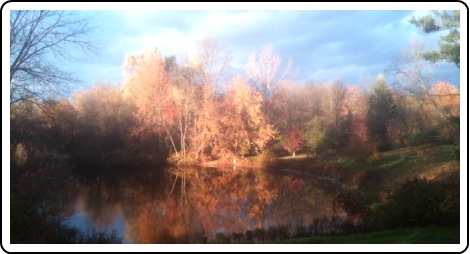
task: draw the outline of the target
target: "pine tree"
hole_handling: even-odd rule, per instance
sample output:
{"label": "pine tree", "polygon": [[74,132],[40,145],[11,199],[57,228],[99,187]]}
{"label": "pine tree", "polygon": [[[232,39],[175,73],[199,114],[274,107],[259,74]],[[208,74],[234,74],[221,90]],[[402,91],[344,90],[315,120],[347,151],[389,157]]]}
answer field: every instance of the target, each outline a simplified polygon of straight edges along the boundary
{"label": "pine tree", "polygon": [[386,150],[390,148],[390,141],[388,138],[387,127],[390,120],[396,116],[396,106],[394,102],[390,91],[388,87],[385,79],[383,75],[379,75],[375,86],[372,92],[369,96],[368,100],[369,106],[367,123],[368,127],[369,136],[372,141],[376,142],[378,150]]}

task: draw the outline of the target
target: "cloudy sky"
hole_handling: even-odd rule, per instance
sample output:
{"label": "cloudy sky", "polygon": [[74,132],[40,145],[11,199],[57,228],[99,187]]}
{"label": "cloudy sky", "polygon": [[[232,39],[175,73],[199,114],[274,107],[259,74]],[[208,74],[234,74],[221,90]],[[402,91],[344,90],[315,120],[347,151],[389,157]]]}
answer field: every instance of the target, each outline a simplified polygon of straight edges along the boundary
{"label": "cloudy sky", "polygon": [[[93,23],[97,28],[93,35],[99,49],[95,55],[78,55],[77,60],[63,64],[66,69],[76,74],[83,82],[81,87],[88,87],[99,81],[108,81],[117,85],[123,81],[121,66],[126,54],[156,47],[165,56],[175,55],[180,64],[193,52],[199,40],[209,36],[214,38],[232,53],[231,75],[244,75],[249,53],[261,51],[265,45],[272,44],[277,52],[282,55],[285,62],[290,58],[297,70],[295,79],[301,82],[308,81],[326,82],[335,79],[342,79],[346,85],[363,85],[374,80],[377,75],[386,71],[392,61],[397,60],[403,50],[409,48],[413,41],[420,41],[426,49],[436,49],[439,34],[425,34],[407,21],[412,17],[429,14],[429,10],[370,10],[362,11],[340,10],[275,10],[271,11],[257,10],[167,10],[162,6],[156,10],[115,10],[87,11],[83,14],[93,15]],[[433,76],[435,82],[445,80],[456,86],[460,85],[459,70],[453,63],[434,64]]]}
{"label": "cloudy sky", "polygon": [[[380,73],[386,71],[387,67],[414,41],[421,41],[424,47],[431,49],[437,47],[438,34],[424,34],[407,21],[413,16],[426,14],[426,11],[291,11],[282,10],[278,11],[106,11],[92,12],[98,28],[96,36],[100,49],[97,54],[78,61],[72,67],[78,69],[85,86],[101,81],[110,81],[117,84],[122,80],[121,67],[125,54],[156,46],[162,54],[167,56],[174,55],[181,62],[194,51],[198,40],[208,36],[215,38],[230,51],[232,56],[231,71],[234,75],[244,75],[249,52],[260,52],[265,45],[272,44],[277,52],[286,60],[290,57],[298,70],[295,78],[300,81],[313,80],[323,82],[335,79],[342,79],[347,85],[360,85],[373,79]],[[455,85],[459,85],[459,69],[452,63],[435,65],[434,76],[436,81],[447,80]]]}

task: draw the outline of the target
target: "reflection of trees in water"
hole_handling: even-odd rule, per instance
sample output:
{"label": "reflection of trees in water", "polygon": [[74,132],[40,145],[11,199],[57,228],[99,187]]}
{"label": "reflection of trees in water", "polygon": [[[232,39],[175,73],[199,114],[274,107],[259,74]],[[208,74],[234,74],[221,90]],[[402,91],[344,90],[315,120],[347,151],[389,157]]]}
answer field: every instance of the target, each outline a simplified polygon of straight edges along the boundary
{"label": "reflection of trees in water", "polygon": [[131,242],[140,243],[183,243],[191,241],[192,233],[191,223],[193,219],[189,217],[190,213],[186,211],[185,203],[180,202],[179,198],[183,192],[185,184],[181,184],[181,175],[176,178],[178,183],[173,192],[173,196],[169,196],[171,184],[174,177],[170,174],[164,174],[162,169],[151,170],[143,169],[132,172],[122,171],[93,173],[77,175],[77,179],[80,192],[78,199],[77,208],[89,216],[93,225],[103,228],[110,225],[122,214],[126,225],[126,236]]}
{"label": "reflection of trees in water", "polygon": [[196,230],[197,220],[195,214],[188,203],[186,195],[186,188],[189,186],[187,177],[191,169],[180,170],[178,169],[168,169],[165,178],[165,183],[162,188],[150,195],[144,195],[137,200],[132,207],[132,218],[126,218],[128,228],[126,234],[134,243],[185,243],[192,242]]}
{"label": "reflection of trees in water", "polygon": [[85,194],[81,194],[78,199],[78,209],[85,212],[91,219],[94,225],[101,228],[105,228],[107,226],[112,224],[121,212],[121,208],[120,204],[118,200],[113,200],[97,199],[91,198]]}
{"label": "reflection of trees in water", "polygon": [[138,211],[137,217],[138,235],[134,235],[134,241],[141,243],[187,243],[192,241],[194,229],[194,219],[192,218],[192,214],[187,204],[181,204],[173,198],[167,198],[165,199],[155,199],[152,203],[143,204],[137,207]]}
{"label": "reflection of trees in water", "polygon": [[113,177],[94,176],[87,179],[80,179],[80,193],[77,200],[77,207],[79,211],[87,214],[95,226],[102,228],[111,225],[122,211],[120,202],[122,198],[122,191],[123,187],[120,181]]}
{"label": "reflection of trees in water", "polygon": [[276,185],[280,191],[278,198],[273,205],[281,209],[275,209],[272,215],[272,220],[282,225],[287,225],[306,224],[311,223],[315,218],[331,217],[332,213],[332,195],[326,191],[319,181],[315,179],[286,174],[276,178]]}
{"label": "reflection of trees in water", "polygon": [[314,219],[332,215],[332,197],[320,186],[318,181],[300,175],[272,173],[261,169],[251,170],[240,169],[235,171],[231,169],[225,170],[210,168],[185,168],[168,168],[163,171],[144,171],[105,177],[89,177],[80,183],[81,193],[79,200],[79,208],[89,214],[96,226],[104,227],[114,222],[117,216],[122,213],[126,224],[126,237],[133,243],[184,243],[193,242],[198,235],[205,235],[213,241],[219,232],[228,235],[235,233],[244,233],[261,228],[267,229],[273,226],[307,224],[313,223]]}
{"label": "reflection of trees in water", "polygon": [[53,164],[49,165],[45,164],[40,166],[37,170],[26,171],[22,176],[17,178],[12,182],[11,195],[17,198],[31,201],[35,204],[30,204],[31,206],[38,207],[44,212],[52,214],[70,216],[73,212],[73,206],[70,202],[77,194],[77,190],[73,180],[72,179],[66,164],[61,164],[57,165]]}
{"label": "reflection of trees in water", "polygon": [[256,228],[267,228],[277,225],[293,225],[313,222],[313,218],[321,218],[325,216],[331,216],[331,202],[332,198],[315,185],[316,181],[311,181],[290,175],[274,174],[261,170],[255,170],[223,171],[215,169],[196,170],[189,180],[192,185],[187,194],[192,205],[198,214],[203,228],[208,237],[213,239],[218,232],[229,234],[239,232],[243,233]]}
{"label": "reflection of trees in water", "polygon": [[124,215],[125,220],[128,216],[126,214],[133,214],[134,206],[147,201],[153,194],[158,193],[161,188],[162,177],[161,170],[159,169],[154,171],[144,170],[136,170],[132,172],[124,170],[117,170],[110,172],[89,172],[75,175],[79,191],[76,205],[80,212],[87,214],[91,219],[93,226],[104,228],[113,224],[119,215]]}

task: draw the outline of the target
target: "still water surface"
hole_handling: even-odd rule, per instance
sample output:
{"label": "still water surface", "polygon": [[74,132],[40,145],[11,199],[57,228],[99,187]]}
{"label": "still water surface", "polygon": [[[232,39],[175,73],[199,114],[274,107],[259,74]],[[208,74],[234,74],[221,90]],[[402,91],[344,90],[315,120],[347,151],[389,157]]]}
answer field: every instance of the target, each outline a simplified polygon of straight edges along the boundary
{"label": "still water surface", "polygon": [[[305,173],[236,168],[223,169],[211,168],[181,168],[170,167],[162,169],[127,171],[85,176],[74,176],[73,194],[68,193],[70,210],[67,220],[69,225],[77,227],[85,232],[93,227],[99,230],[116,231],[117,235],[123,239],[123,243],[194,243],[199,237],[204,236],[211,242],[221,233],[229,236],[259,229],[267,230],[281,226],[310,225],[315,219],[328,218],[338,212],[333,202],[332,183],[326,179],[322,179]],[[256,241],[265,242],[270,241],[259,239]]]}

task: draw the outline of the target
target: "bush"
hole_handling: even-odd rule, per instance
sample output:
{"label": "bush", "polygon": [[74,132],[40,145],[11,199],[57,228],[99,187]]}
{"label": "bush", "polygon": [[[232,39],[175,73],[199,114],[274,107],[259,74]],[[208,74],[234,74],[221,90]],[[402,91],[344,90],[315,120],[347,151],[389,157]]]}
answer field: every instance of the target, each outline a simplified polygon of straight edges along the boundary
{"label": "bush", "polygon": [[196,234],[194,238],[193,242],[197,244],[207,244],[208,242],[208,238],[204,235],[200,234]]}
{"label": "bush", "polygon": [[230,238],[223,233],[218,233],[216,234],[215,243],[218,244],[229,244],[230,242]]}
{"label": "bush", "polygon": [[271,146],[271,150],[274,155],[279,156],[285,156],[290,154],[284,150],[286,149],[283,148],[283,143],[281,141],[277,141]]}
{"label": "bush", "polygon": [[384,205],[382,210],[383,214],[383,225],[387,228],[426,226],[431,225],[444,226],[459,225],[459,189],[458,184],[452,184],[444,182],[433,182],[426,179],[415,178],[411,180],[408,180],[401,186],[389,195],[388,202]]}

